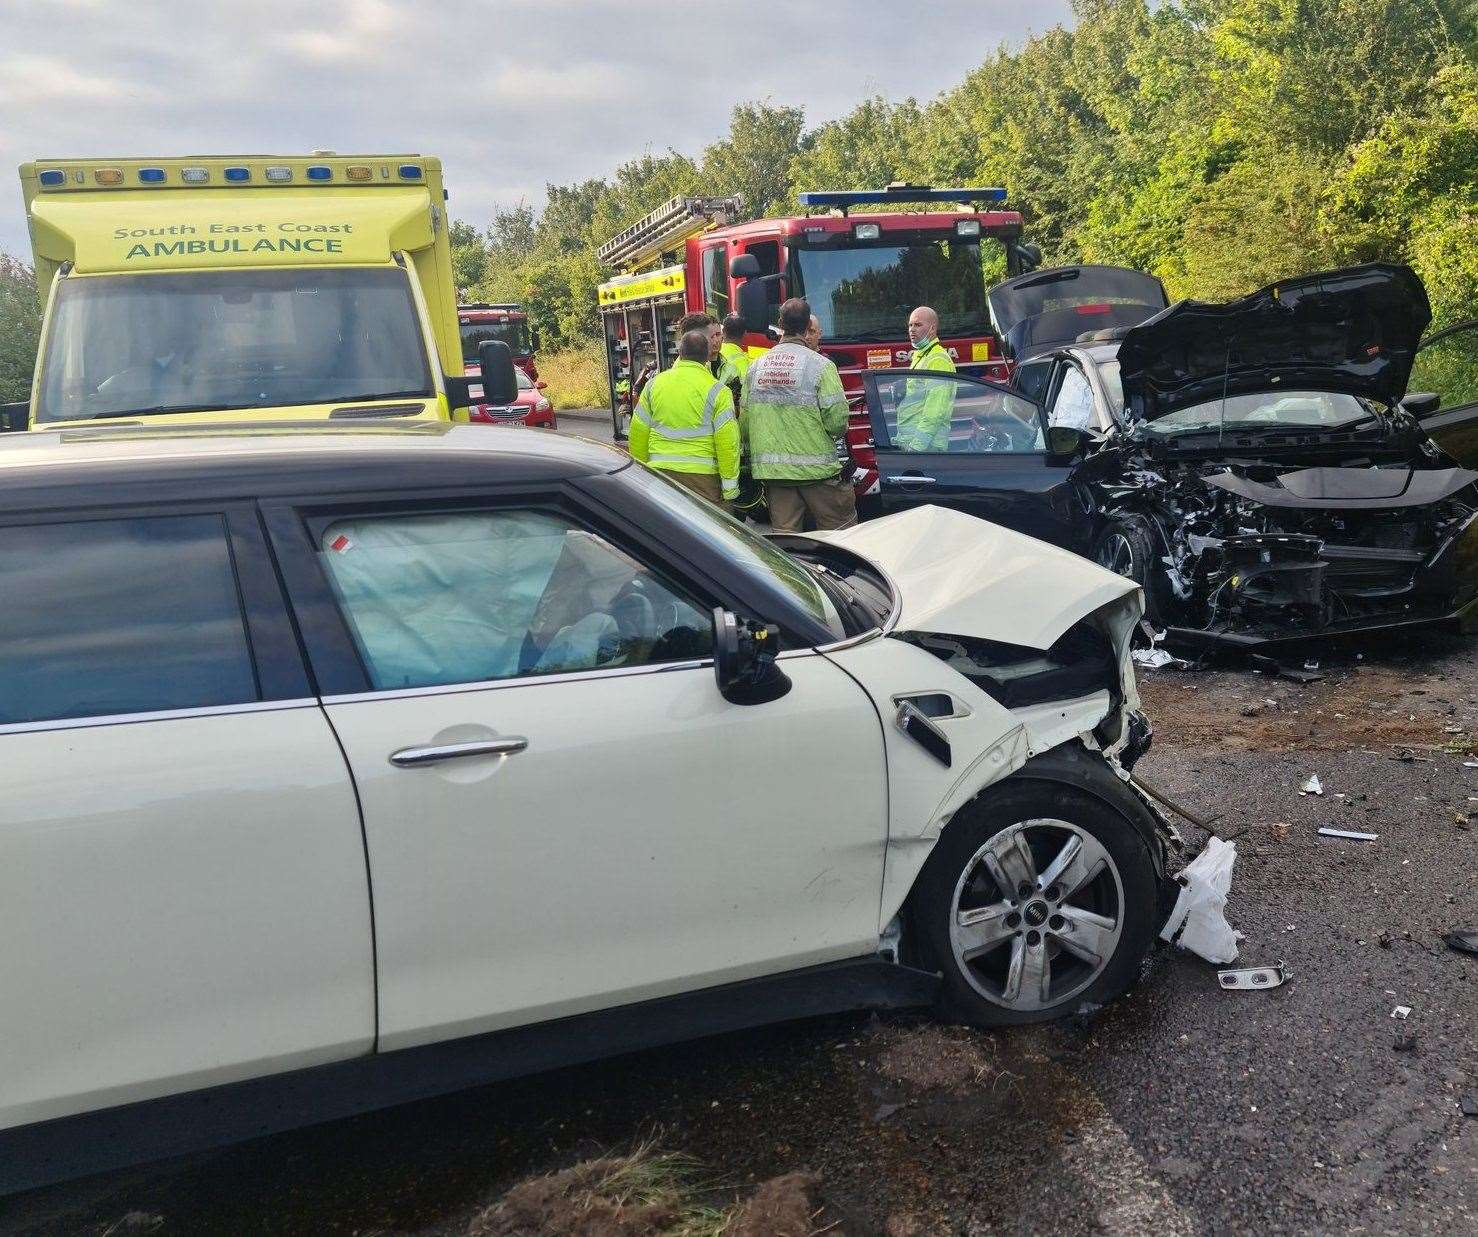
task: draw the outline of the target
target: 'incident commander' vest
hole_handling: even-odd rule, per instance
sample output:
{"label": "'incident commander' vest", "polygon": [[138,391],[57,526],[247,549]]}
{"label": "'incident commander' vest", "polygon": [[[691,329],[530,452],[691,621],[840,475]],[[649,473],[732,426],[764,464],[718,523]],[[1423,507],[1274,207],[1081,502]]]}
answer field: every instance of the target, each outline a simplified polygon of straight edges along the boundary
{"label": "'incident commander' vest", "polygon": [[837,368],[830,360],[798,342],[784,341],[750,363],[743,382],[743,431],[748,442],[753,476],[760,480],[797,483],[827,480],[838,475],[840,467],[835,441],[847,428],[848,403]]}

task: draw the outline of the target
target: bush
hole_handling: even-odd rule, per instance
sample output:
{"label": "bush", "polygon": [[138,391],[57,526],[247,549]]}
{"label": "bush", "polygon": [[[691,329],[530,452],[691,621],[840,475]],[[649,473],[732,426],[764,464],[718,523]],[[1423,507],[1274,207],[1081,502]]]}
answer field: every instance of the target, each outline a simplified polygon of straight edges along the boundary
{"label": "bush", "polygon": [[589,341],[577,346],[537,356],[536,361],[540,376],[548,385],[545,394],[558,410],[609,406],[610,396],[604,351],[598,341]]}

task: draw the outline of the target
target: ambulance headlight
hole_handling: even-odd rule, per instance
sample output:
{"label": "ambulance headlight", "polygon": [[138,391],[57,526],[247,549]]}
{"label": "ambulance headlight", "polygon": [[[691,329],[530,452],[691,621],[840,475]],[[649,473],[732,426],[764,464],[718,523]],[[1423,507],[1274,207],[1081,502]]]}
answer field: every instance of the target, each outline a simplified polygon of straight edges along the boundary
{"label": "ambulance headlight", "polygon": [[862,241],[876,240],[880,238],[881,232],[880,224],[876,222],[865,222],[854,225],[853,232],[855,239]]}

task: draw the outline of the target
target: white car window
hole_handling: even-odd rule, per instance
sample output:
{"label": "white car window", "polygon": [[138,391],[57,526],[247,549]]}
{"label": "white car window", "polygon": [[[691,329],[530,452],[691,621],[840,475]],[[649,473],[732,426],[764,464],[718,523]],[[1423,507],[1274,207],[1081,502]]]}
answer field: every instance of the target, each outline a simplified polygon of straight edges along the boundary
{"label": "white car window", "polygon": [[1091,432],[1095,427],[1093,393],[1083,373],[1073,365],[1064,368],[1062,380],[1049,412],[1049,424],[1053,427],[1063,426]]}
{"label": "white car window", "polygon": [[612,544],[558,516],[536,511],[500,510],[358,517],[333,523],[321,535],[320,553],[372,683],[378,690],[480,681],[702,657],[711,653],[711,622],[707,610],[682,596]]}
{"label": "white car window", "polygon": [[5,602],[0,607],[0,724],[220,706],[257,701],[259,695],[224,523],[220,515],[192,515],[11,526],[0,537],[0,579],[5,580]]}

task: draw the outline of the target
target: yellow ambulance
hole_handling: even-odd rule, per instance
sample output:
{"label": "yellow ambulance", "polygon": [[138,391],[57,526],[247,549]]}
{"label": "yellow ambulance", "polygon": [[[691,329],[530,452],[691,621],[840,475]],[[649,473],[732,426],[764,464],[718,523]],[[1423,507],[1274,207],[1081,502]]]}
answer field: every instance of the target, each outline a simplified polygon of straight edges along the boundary
{"label": "yellow ambulance", "polygon": [[[33,429],[165,421],[465,420],[472,393],[464,373],[440,161],[420,155],[344,156],[318,153],[310,157],[204,157],[157,159],[39,160],[20,168],[37,278],[46,307],[31,398],[23,422]],[[488,356],[489,399],[515,398],[513,370],[493,347]]]}

